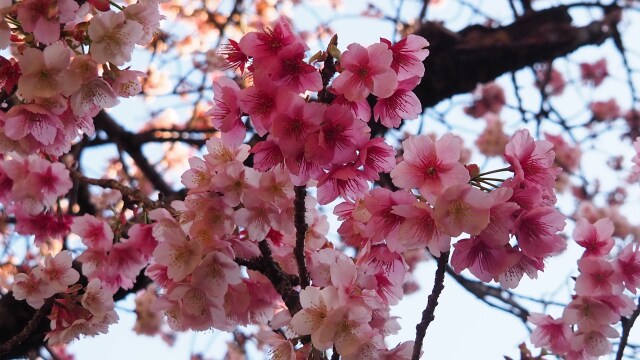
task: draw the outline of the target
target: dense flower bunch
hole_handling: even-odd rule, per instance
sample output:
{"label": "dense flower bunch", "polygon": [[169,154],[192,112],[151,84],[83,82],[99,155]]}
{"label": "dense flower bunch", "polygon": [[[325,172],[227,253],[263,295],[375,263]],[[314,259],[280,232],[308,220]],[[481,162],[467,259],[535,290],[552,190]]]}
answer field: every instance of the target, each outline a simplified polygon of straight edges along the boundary
{"label": "dense flower bunch", "polygon": [[[140,300],[143,311],[163,311],[172,330],[233,329],[239,325],[260,324],[265,328],[257,337],[273,347],[274,358],[294,359],[299,352],[334,350],[346,359],[407,359],[413,351],[413,340],[388,349],[384,338],[400,330],[396,317],[390,316],[390,308],[403,298],[412,250],[427,248],[432,255],[446,260],[455,238],[451,263],[457,273],[467,269],[483,282],[495,281],[507,288],[516,288],[524,274],[534,279],[544,268],[544,259],[563,251],[567,243],[558,233],[564,228],[565,218],[555,207],[554,183],[559,172],[550,140],[535,141],[525,129],[501,140],[505,150],[493,152],[504,157],[507,167],[481,173],[477,165],[463,163],[461,138],[448,133],[436,139],[426,135],[411,136],[402,142],[402,156],[381,138],[371,136],[370,118],[391,129],[418,115],[422,107],[412,90],[424,75],[428,41],[413,34],[394,44],[386,39],[367,47],[352,43],[341,53],[334,37],[328,49],[305,61],[307,46],[283,19],[272,28],[247,34],[238,42],[231,41],[222,51],[230,66],[250,75],[252,83],[243,90],[233,79],[222,77],[214,82],[214,107],[206,113],[222,136],[208,139],[204,158],[189,158],[190,169],[182,175],[182,184],[189,190],[185,198],[128,219],[123,212],[111,222],[89,214],[71,220],[57,216],[60,233],[74,232],[87,248],[78,258],[88,285],[76,285],[69,252],[63,252],[29,273],[16,276],[13,293],[36,307],[52,302],[50,342],[67,342],[82,334],[95,335],[117,320],[112,295],[120,289],[131,289],[142,269],[161,291],[156,300]],[[59,116],[41,104],[65,104],[59,114],[92,117],[112,98],[105,89],[132,89],[106,80],[105,74],[124,75],[126,70],[115,70],[129,59],[131,49],[157,20],[154,12],[133,6],[96,15],[84,25],[91,40],[90,55],[72,54],[68,46],[35,30],[34,37],[47,46],[17,63],[41,61],[34,78],[19,77],[17,94],[27,102],[11,108],[4,123],[6,137],[33,136],[34,149],[56,155],[47,147],[57,140]],[[26,158],[14,154],[3,162],[0,195],[16,204],[29,203],[32,207],[19,206],[31,217],[50,214],[53,203],[70,188],[69,171],[62,165],[33,156]],[[334,212],[341,222],[338,233],[357,255],[351,258],[327,240],[329,223],[317,206],[337,202]],[[20,195],[18,176],[40,183],[37,194]],[[153,317],[138,326],[141,332],[152,333],[160,330]],[[42,73],[55,74],[60,82],[41,84]],[[38,132],[26,112],[38,113]],[[251,146],[245,143],[249,128],[256,133]],[[53,270],[59,280],[55,287],[47,282]],[[74,78],[74,70],[82,81],[75,85],[63,79]],[[97,76],[98,64],[106,63],[102,77]],[[502,105],[485,105],[488,111],[499,111]],[[54,88],[57,98],[40,92]],[[501,102],[498,88],[491,97]]]}
{"label": "dense flower bunch", "polygon": [[634,301],[624,293],[625,288],[635,295],[640,284],[640,253],[636,244],[631,243],[624,248],[614,258],[609,258],[609,254],[614,245],[614,224],[609,218],[603,218],[592,224],[583,218],[579,220],[573,234],[574,240],[586,250],[577,264],[580,273],[575,282],[575,294],[560,318],[556,319],[544,314],[532,314],[529,319],[537,327],[532,334],[531,339],[534,345],[547,348],[555,354],[566,356],[567,359],[596,359],[611,352],[612,345],[608,338],[619,337],[618,331],[611,326],[618,323],[621,317],[631,315],[636,307]]}
{"label": "dense flower bunch", "polygon": [[4,31],[0,34],[0,47],[5,48],[11,43],[16,58],[10,60],[0,57],[0,85],[7,94],[16,94],[17,98],[10,110],[0,115],[0,136],[3,153],[14,151],[23,154],[31,154],[40,151],[51,155],[58,156],[68,152],[72,142],[81,134],[93,135],[94,127],[92,118],[101,110],[118,104],[118,98],[137,95],[142,89],[140,79],[145,73],[120,67],[130,60],[135,44],[144,45],[149,43],[161,20],[157,2],[153,0],[142,1],[115,11],[111,10],[108,2],[90,1],[80,6],[75,1],[27,0],[6,7],[2,12],[6,17],[2,23]]}
{"label": "dense flower bunch", "polygon": [[85,286],[78,285],[79,273],[71,267],[72,257],[70,252],[64,251],[44,259],[44,265],[35,266],[28,274],[16,274],[12,288],[15,299],[24,299],[35,308],[40,308],[49,299],[53,299],[51,306],[51,331],[47,336],[51,344],[68,342],[81,334],[92,335],[106,332],[108,325],[117,320],[112,294],[121,287],[131,286],[133,279],[146,264],[151,252],[146,242],[144,225],[135,225],[129,229],[129,241],[114,242],[114,235],[108,224],[100,228],[94,224],[103,220],[82,218],[76,219],[64,214],[64,208],[59,201],[72,187],[69,169],[56,158],[68,152],[81,135],[93,136],[95,132],[93,118],[101,110],[118,104],[120,97],[130,97],[140,93],[142,72],[130,70],[126,65],[136,45],[148,45],[161,20],[158,1],[143,1],[124,7],[114,4],[118,11],[111,10],[110,2],[88,1],[79,6],[77,1],[26,0],[0,4],[3,18],[0,22],[0,49],[10,47],[15,58],[0,57],[0,86],[11,108],[0,112],[0,196],[4,213],[16,217],[15,231],[25,235],[35,235],[35,243],[40,246],[54,239],[61,240],[73,230],[89,248],[77,259],[83,262],[83,274],[91,281]]}
{"label": "dense flower bunch", "polygon": [[[554,207],[553,185],[557,174],[551,142],[533,140],[526,130],[517,132],[506,145],[505,158],[514,177],[497,180],[481,173],[460,163],[461,138],[448,134],[435,141],[427,136],[411,137],[403,142],[403,160],[396,165],[395,151],[380,138],[372,138],[366,120],[373,116],[366,98],[374,94],[373,117],[386,126],[396,126],[420,107],[411,90],[424,72],[421,61],[426,55],[426,41],[412,36],[394,45],[385,40],[366,48],[354,43],[339,55],[338,76],[329,84],[322,71],[303,61],[306,47],[283,20],[267,31],[250,33],[224,50],[230,64],[251,72],[254,84],[241,90],[235,81],[222,77],[215,84],[215,104],[209,113],[223,137],[208,140],[204,159],[193,158],[181,181],[190,190],[185,200],[172,203],[177,218],[163,208],[152,212],[154,237],[159,241],[146,273],[165,290],[154,308],[165,311],[173,329],[230,329],[238,325],[268,322],[273,330],[284,328],[291,337],[310,335],[314,349],[334,349],[345,358],[371,356],[406,358],[413,344],[407,341],[388,351],[383,338],[398,331],[397,321],[389,315],[389,306],[399,303],[408,267],[403,252],[427,247],[436,257],[450,250],[451,238],[466,233],[471,236],[456,243],[452,262],[456,272],[468,268],[483,281],[495,280],[514,288],[525,273],[532,277],[544,267],[543,259],[564,250],[565,242],[557,233],[564,227],[564,218]],[[302,283],[299,295],[301,309],[292,309],[265,277],[250,268],[244,275],[236,260],[272,257],[287,274],[303,273],[295,255],[299,235],[295,203],[303,200],[303,220],[310,228],[303,233],[304,257],[310,277],[309,285]],[[326,240],[327,222],[304,187],[316,187],[319,205],[342,199],[334,211],[342,222],[339,231],[346,243],[358,249],[356,260],[337,250]],[[295,344],[273,333],[266,339],[283,358],[292,358]],[[396,189],[370,188],[370,183],[389,171]],[[249,121],[261,139],[251,148],[243,143]],[[257,295],[248,300],[243,294],[247,291]]]}

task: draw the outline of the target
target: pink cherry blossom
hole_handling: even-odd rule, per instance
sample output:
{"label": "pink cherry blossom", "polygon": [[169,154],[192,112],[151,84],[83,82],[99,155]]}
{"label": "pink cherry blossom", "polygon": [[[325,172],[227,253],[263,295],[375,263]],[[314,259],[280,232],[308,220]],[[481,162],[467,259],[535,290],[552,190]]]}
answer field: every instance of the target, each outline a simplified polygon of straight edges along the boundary
{"label": "pink cherry blossom", "polygon": [[81,217],[76,217],[70,230],[81,237],[82,242],[91,250],[101,251],[102,250],[108,250],[112,247],[114,235],[113,231],[109,225],[104,220],[96,218],[92,215],[86,214]]}
{"label": "pink cherry blossom", "polygon": [[115,12],[111,10],[94,16],[90,21],[87,32],[91,40],[90,52],[94,59],[99,63],[105,63],[110,62],[116,65],[121,66],[131,60],[131,54],[137,42],[139,42],[144,35],[144,27],[140,23],[131,20],[127,20],[124,12]]}
{"label": "pink cherry blossom", "polygon": [[485,242],[492,247],[499,248],[507,244],[510,239],[510,234],[513,230],[515,213],[521,208],[515,203],[510,200],[514,191],[507,187],[501,187],[490,192],[492,203],[490,210],[490,219],[489,223],[480,234]]}
{"label": "pink cherry blossom", "polygon": [[497,115],[487,114],[484,118],[486,122],[486,127],[476,140],[475,143],[481,153],[487,156],[498,156],[504,154],[505,147],[509,140],[508,136],[503,132],[503,123]]}
{"label": "pink cherry blossom", "polygon": [[239,87],[236,82],[226,77],[222,77],[214,81],[214,107],[204,114],[211,116],[213,126],[222,131],[222,137],[224,142],[231,147],[236,147],[242,143],[246,134],[246,128],[240,117],[240,111],[238,103],[238,99],[240,91]]}
{"label": "pink cherry blossom", "polygon": [[33,158],[29,164],[29,174],[24,180],[24,186],[39,189],[42,194],[42,201],[45,206],[53,204],[57,198],[64,195],[72,188],[73,184],[69,175],[69,172],[62,163],[52,163],[46,160],[39,158]]}
{"label": "pink cherry blossom", "polygon": [[341,165],[335,165],[325,174],[318,178],[318,200],[319,204],[324,205],[329,203],[339,197],[346,199],[354,199],[362,197],[369,188],[366,178],[362,172],[355,167],[353,163]]}
{"label": "pink cherry blossom", "polygon": [[251,196],[245,198],[243,202],[244,208],[237,210],[234,217],[237,224],[244,227],[248,230],[249,236],[252,240],[259,241],[263,240],[274,222],[279,215],[279,210],[273,205],[262,201],[257,197]]}
{"label": "pink cherry blossom", "polygon": [[571,324],[577,324],[580,331],[598,330],[603,325],[613,324],[619,321],[620,316],[613,311],[604,303],[587,296],[576,296],[565,308],[562,316],[566,323]]}
{"label": "pink cherry blossom", "polygon": [[27,99],[33,99],[37,97],[50,97],[60,93],[68,95],[75,91],[80,85],[80,79],[68,70],[71,63],[71,57],[74,53],[64,44],[59,42],[47,47],[43,51],[33,48],[26,48],[18,58],[22,75],[18,82],[18,94]]}
{"label": "pink cherry blossom", "polygon": [[61,129],[63,125],[58,116],[39,106],[34,104],[21,104],[13,107],[6,113],[5,132],[10,139],[19,140],[26,138],[34,140],[42,145],[50,145],[54,143],[57,134]]}
{"label": "pink cherry blossom", "polygon": [[613,98],[606,101],[594,101],[588,106],[593,114],[593,118],[598,121],[612,121],[621,116],[621,110],[616,100]]}
{"label": "pink cherry blossom", "polygon": [[222,55],[225,59],[227,63],[223,68],[224,70],[231,69],[240,69],[241,74],[244,74],[245,66],[249,62],[249,58],[246,54],[242,52],[239,43],[229,38],[229,44],[223,44],[218,52],[218,54]]}
{"label": "pink cherry blossom", "polygon": [[637,247],[632,242],[622,249],[615,259],[613,264],[616,270],[622,275],[625,286],[628,290],[635,294],[639,286],[640,288],[640,253]]}
{"label": "pink cherry blossom", "polygon": [[557,354],[566,354],[570,349],[570,341],[572,334],[570,327],[562,318],[558,319],[553,319],[551,316],[537,313],[533,313],[528,317],[528,321],[537,326],[531,334],[531,341],[534,346],[539,347],[546,347]]}
{"label": "pink cherry blossom", "polygon": [[251,152],[254,156],[254,169],[261,172],[265,172],[279,165],[284,166],[285,160],[280,148],[277,143],[271,139],[259,142],[251,148]]}
{"label": "pink cherry blossom", "polygon": [[562,136],[545,133],[545,139],[553,144],[553,150],[555,154],[555,163],[567,171],[573,172],[577,170],[579,166],[582,153],[579,146],[569,144]]}
{"label": "pink cherry blossom", "polygon": [[294,33],[290,24],[284,18],[280,18],[273,28],[267,28],[262,32],[251,32],[242,37],[239,43],[240,48],[244,54],[256,58],[275,57],[285,46],[297,43],[303,45],[304,50],[308,50],[305,44],[298,35]]}
{"label": "pink cherry blossom", "polygon": [[396,128],[400,126],[402,120],[416,119],[422,111],[422,107],[419,99],[412,91],[420,81],[420,77],[414,77],[399,81],[396,90],[388,97],[379,99],[374,107],[374,118],[387,128]]}
{"label": "pink cherry blossom", "polygon": [[141,79],[146,77],[146,74],[140,71],[128,70],[123,70],[115,72],[115,79],[110,83],[111,87],[118,97],[124,97],[126,98],[135,96],[139,94],[142,90],[142,83]]}
{"label": "pink cherry blossom", "polygon": [[61,216],[44,212],[36,214],[31,214],[21,207],[17,207],[15,211],[16,224],[15,231],[20,234],[27,235],[35,235],[34,241],[36,245],[40,246],[45,243],[53,240],[60,241],[69,234],[71,225],[73,220],[72,216],[64,215]]}
{"label": "pink cherry blossom", "polygon": [[304,144],[307,137],[311,134],[319,130],[326,107],[318,103],[307,103],[300,97],[293,93],[287,93],[277,99],[278,114],[274,118],[272,129],[273,136],[277,137],[279,145],[283,155],[291,157],[296,156],[304,149]]}
{"label": "pink cherry blossom", "polygon": [[43,306],[46,299],[52,296],[58,291],[43,279],[42,267],[35,267],[29,274],[19,273],[14,276],[14,283],[11,289],[13,293],[13,297],[17,300],[26,300],[30,306],[37,309]]}
{"label": "pink cherry blossom", "polygon": [[446,134],[434,143],[427,135],[413,136],[403,141],[404,159],[391,172],[391,176],[395,185],[404,189],[418,188],[421,195],[425,197],[430,203],[434,204],[436,197],[444,191],[446,186],[467,183],[469,179],[469,173],[459,162],[462,140],[454,135]]}
{"label": "pink cherry blossom", "polygon": [[489,282],[507,269],[507,255],[504,248],[497,248],[493,247],[480,236],[474,236],[469,239],[460,240],[454,244],[454,251],[451,260],[451,265],[458,274],[464,269],[468,269],[472,274],[482,281]]}
{"label": "pink cherry blossom", "polygon": [[535,83],[536,87],[544,89],[543,91],[552,96],[558,96],[563,94],[566,84],[563,74],[554,68],[542,67],[536,71],[536,79]]}
{"label": "pink cherry blossom", "polygon": [[561,231],[565,225],[565,216],[561,214],[558,210],[548,207],[542,207],[531,210],[521,212],[514,224],[514,232],[518,240],[518,243],[524,254],[530,257],[536,257],[541,258],[558,253],[566,248],[566,242],[557,232]]}
{"label": "pink cherry blossom", "polygon": [[380,137],[373,137],[358,149],[358,159],[357,164],[363,166],[363,170],[364,172],[370,180],[378,180],[380,177],[379,173],[384,172],[388,173],[395,167],[396,163],[395,154],[395,150]]}
{"label": "pink cherry blossom", "polygon": [[363,270],[364,276],[369,278],[362,281],[373,281],[372,289],[374,289],[382,301],[388,305],[396,305],[402,297],[402,287],[407,269],[407,265],[401,254],[390,251],[386,245],[372,245],[368,251],[361,254],[356,263],[357,266]]}
{"label": "pink cherry blossom", "polygon": [[399,81],[411,78],[416,76],[422,78],[424,75],[425,70],[423,62],[429,54],[429,50],[427,48],[430,44],[424,37],[411,34],[392,45],[387,39],[380,38],[381,42],[387,44],[393,55],[393,60],[390,67],[397,73]]}
{"label": "pink cherry blossom", "polygon": [[338,105],[331,105],[325,111],[320,130],[316,136],[310,136],[305,145],[305,157],[312,161],[316,161],[322,164],[342,164],[346,162],[354,161],[356,157],[356,149],[364,144],[369,140],[370,134],[370,130],[368,126],[354,117],[348,108]]}
{"label": "pink cherry blossom", "polygon": [[49,45],[59,40],[60,36],[60,25],[72,21],[75,17],[75,12],[79,9],[79,5],[75,1],[69,0],[26,0],[18,6],[17,17],[25,31],[33,33],[37,41]]}
{"label": "pink cherry blossom", "polygon": [[614,241],[612,237],[614,230],[614,224],[609,218],[603,218],[592,224],[584,218],[579,218],[573,233],[574,240],[581,246],[585,248],[585,252],[582,257],[591,256],[606,256],[614,246]]}
{"label": "pink cherry blossom", "polygon": [[544,188],[552,189],[555,183],[555,177],[558,170],[553,165],[554,157],[553,144],[545,140],[534,141],[527,129],[521,129],[514,134],[505,148],[505,158],[511,165],[515,174],[516,179],[524,182],[526,187],[537,186]]}
{"label": "pink cherry blossom", "polygon": [[[19,63],[14,59],[9,60],[1,56],[0,57],[0,88],[4,89],[5,93],[11,93],[22,75]],[[0,28],[2,23],[0,22]]]}
{"label": "pink cherry blossom", "polygon": [[116,94],[107,82],[100,78],[96,78],[84,84],[80,87],[80,89],[71,95],[70,102],[74,115],[81,117],[87,116],[94,117],[100,110],[118,105],[119,101]]}
{"label": "pink cherry blossom", "polygon": [[396,73],[390,68],[393,58],[393,52],[389,50],[387,44],[379,43],[365,48],[358,44],[352,44],[347,47],[347,51],[343,53],[340,59],[340,65],[344,70],[333,82],[334,89],[340,94],[344,94],[345,98],[351,101],[359,101],[365,99],[370,93],[381,98],[385,98],[392,95],[397,86],[398,81]]}
{"label": "pink cherry blossom", "polygon": [[79,274],[75,269],[71,268],[72,264],[72,256],[70,252],[66,250],[64,250],[54,256],[48,255],[45,259],[44,267],[42,270],[42,280],[49,284],[57,292],[65,292],[69,286],[75,284],[79,279]]}
{"label": "pink cherry blossom", "polygon": [[583,83],[591,85],[595,87],[599,86],[609,74],[607,67],[607,60],[604,58],[599,60],[594,63],[581,63],[580,65],[581,75]]}
{"label": "pink cherry blossom", "polygon": [[136,42],[138,44],[144,46],[149,44],[160,25],[160,21],[165,17],[159,13],[159,7],[158,5],[159,1],[155,0],[141,0],[136,3],[126,6],[122,12],[124,13],[127,20],[138,23],[142,26],[142,33],[140,37]]}
{"label": "pink cherry blossom", "polygon": [[179,281],[183,279],[193,271],[201,261],[202,251],[202,246],[200,242],[196,240],[189,240],[182,232],[181,236],[164,237],[153,252],[153,256],[156,262],[161,265],[167,266],[167,274],[170,279],[174,281]]}
{"label": "pink cherry blossom", "polygon": [[576,281],[575,288],[576,294],[584,296],[616,295],[620,293],[624,290],[621,274],[617,272],[609,261],[600,257],[591,256],[593,257],[583,257],[578,262],[578,266],[580,273]]}
{"label": "pink cherry blossom", "polygon": [[201,264],[197,266],[193,272],[191,283],[195,286],[205,291],[208,296],[212,298],[218,298],[221,304],[229,284],[237,284],[241,282],[241,274],[239,266],[230,258],[226,255],[220,252],[211,252],[202,260]]}
{"label": "pink cherry blossom", "polygon": [[302,44],[296,42],[286,46],[278,52],[277,56],[262,64],[266,68],[263,70],[257,69],[271,74],[271,78],[276,86],[285,86],[298,93],[304,92],[305,90],[314,91],[318,91],[322,89],[322,79],[317,69],[303,60],[305,56],[304,52],[305,48]]}
{"label": "pink cherry blossom", "polygon": [[256,131],[260,136],[264,136],[268,132],[270,132],[274,117],[276,113],[276,99],[285,92],[290,92],[291,90],[285,87],[277,87],[269,76],[263,72],[254,73],[253,80],[253,85],[242,90],[239,95],[239,105],[242,111],[250,115],[251,121]]}
{"label": "pink cherry blossom", "polygon": [[447,187],[443,193],[439,195],[435,204],[434,219],[439,230],[443,233],[454,237],[459,235],[463,232],[473,235],[477,235],[489,224],[490,218],[490,210],[492,203],[490,195],[468,184],[456,184]]}
{"label": "pink cherry blossom", "polygon": [[394,205],[392,213],[403,217],[404,221],[399,225],[397,239],[387,239],[387,245],[391,251],[402,252],[412,249],[416,249],[427,246],[431,254],[438,257],[443,252],[449,251],[451,243],[451,237],[442,233],[437,227],[435,222],[433,209],[429,205],[422,202],[414,202],[414,205]]}
{"label": "pink cherry blossom", "polygon": [[99,279],[91,279],[85,289],[85,293],[82,296],[81,303],[83,307],[91,312],[95,316],[100,317],[105,316],[108,312],[113,311],[115,305],[113,299],[112,294],[103,288]]}
{"label": "pink cherry blossom", "polygon": [[219,171],[234,163],[241,163],[246,160],[249,155],[249,145],[243,144],[236,146],[228,145],[218,138],[212,137],[211,139],[207,140],[205,144],[208,153],[204,155],[204,159],[208,165],[210,165],[212,170]]}
{"label": "pink cherry blossom", "polygon": [[376,242],[386,238],[390,250],[397,251],[397,246],[399,226],[404,222],[405,218],[394,211],[398,206],[407,206],[411,207],[416,201],[415,196],[409,192],[405,191],[399,191],[393,192],[387,189],[381,188],[377,188],[370,191],[368,195],[364,198],[364,203],[367,210],[371,215],[367,225],[367,230],[371,235],[371,240]]}
{"label": "pink cherry blossom", "polygon": [[594,357],[598,357],[606,355],[610,353],[612,349],[612,344],[606,339],[619,337],[619,333],[613,328],[607,325],[605,325],[599,329],[585,332],[579,331],[575,335],[571,340],[571,345],[573,350],[583,351],[588,355]]}
{"label": "pink cherry blossom", "polygon": [[465,113],[476,118],[481,118],[488,114],[499,114],[506,101],[503,88],[495,82],[491,82],[486,84],[478,86],[474,92],[474,101],[472,105],[464,108]]}

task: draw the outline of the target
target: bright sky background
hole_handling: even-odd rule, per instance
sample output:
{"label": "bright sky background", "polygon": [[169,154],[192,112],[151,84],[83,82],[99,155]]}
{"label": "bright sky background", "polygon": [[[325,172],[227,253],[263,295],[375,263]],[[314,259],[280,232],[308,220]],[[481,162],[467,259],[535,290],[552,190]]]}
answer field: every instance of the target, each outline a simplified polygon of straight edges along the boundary
{"label": "bright sky background", "polygon": [[[489,307],[462,288],[448,276],[435,314],[436,318],[427,331],[424,348],[428,359],[499,359],[505,355],[518,356],[518,345],[527,339],[528,333],[523,324],[513,316]],[[135,320],[133,295],[118,304],[120,320],[118,324],[111,327],[109,334],[74,342],[69,349],[79,359],[188,359],[190,352],[202,353],[206,358],[219,359],[226,350],[224,343],[226,335],[217,331],[180,334],[172,348],[158,338],[138,336],[131,331]],[[577,275],[576,262],[581,252],[573,242],[569,241],[569,248],[565,253],[547,262],[547,270],[536,282],[525,278],[516,292],[520,294],[548,298],[563,302],[568,301],[572,285],[569,275]],[[400,322],[403,328],[399,334],[388,338],[388,346],[415,338],[415,325],[419,320],[432,286],[435,269],[435,262],[422,263],[414,273],[422,290],[407,297],[391,313],[402,318]],[[356,42],[367,45],[378,41],[379,37],[391,37],[393,30],[390,25],[380,26],[379,20],[345,17],[332,23],[332,27],[339,35],[339,46],[343,51],[349,43]],[[618,152],[619,133],[614,132],[603,137],[596,150],[587,152],[583,158],[583,167],[587,176],[603,175],[602,169],[587,166],[594,163],[604,163],[602,151]],[[614,76],[598,89],[598,94],[606,94],[602,101],[615,96],[624,110],[630,104],[625,102],[625,95],[619,93],[624,76],[616,64],[609,64]],[[455,19],[454,28],[465,26],[474,21],[474,17],[467,12],[458,12],[455,6],[430,7],[429,19]],[[484,128],[484,121],[470,119],[459,110],[451,115],[457,118],[455,132],[470,141]],[[135,129],[148,118],[131,100],[111,111],[116,118],[130,117],[127,128]],[[325,8],[306,5],[293,13],[296,24],[313,24],[319,18],[328,19]],[[560,109],[568,114],[573,114],[580,110],[589,94],[569,92],[558,99]],[[103,148],[91,153],[89,162],[85,161],[90,176],[101,174],[103,163],[96,160],[111,156],[111,150]],[[584,61],[594,62],[614,49],[608,46],[581,49],[576,55]],[[366,2],[345,0],[344,14],[358,14]],[[418,13],[421,1],[406,1],[404,8],[405,16]],[[425,129],[442,134],[445,128],[434,121],[426,120]],[[393,9],[398,1],[377,1],[384,9]],[[499,79],[508,96],[513,96],[510,92],[510,79]],[[640,34],[639,26],[637,22],[624,31],[628,34]],[[456,103],[470,103],[471,96],[464,95],[453,98]],[[619,180],[609,171],[608,182],[602,185],[605,189]],[[503,111],[503,118],[509,123],[517,113]],[[484,170],[501,167],[500,162],[490,161]],[[566,199],[561,199],[560,207],[570,209],[573,205]],[[509,11],[506,1],[492,0],[500,3],[499,8]],[[588,21],[587,13],[575,19],[578,23]],[[631,198],[639,199],[637,188],[631,188]],[[541,310],[525,301],[520,303],[533,310]],[[568,222],[566,234],[571,234],[573,224]],[[630,213],[640,213],[638,208],[627,208]],[[559,315],[558,309],[550,308],[550,314]],[[507,126],[506,130],[512,134],[516,126]],[[497,18],[511,15],[492,13]],[[418,120],[410,124],[417,129]],[[333,233],[337,227],[334,222],[332,226]],[[530,74],[518,75],[532,78]],[[626,152],[626,160],[632,155]],[[426,77],[431,69],[426,68]],[[563,70],[561,61],[558,69]],[[631,336],[638,342],[638,336]],[[637,217],[629,220],[637,222]],[[507,102],[514,103],[511,97]],[[549,128],[554,133],[557,129]]]}

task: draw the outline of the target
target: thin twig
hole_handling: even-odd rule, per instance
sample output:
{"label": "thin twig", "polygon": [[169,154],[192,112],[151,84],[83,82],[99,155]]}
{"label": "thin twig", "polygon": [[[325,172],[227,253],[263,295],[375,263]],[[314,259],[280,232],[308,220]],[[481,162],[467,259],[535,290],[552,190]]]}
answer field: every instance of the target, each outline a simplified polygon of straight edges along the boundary
{"label": "thin twig", "polygon": [[624,350],[627,345],[630,333],[635,321],[640,314],[640,307],[637,307],[629,318],[621,318],[622,329],[622,333],[621,338],[616,355],[616,360],[621,360],[624,355]]}
{"label": "thin twig", "polygon": [[139,203],[145,206],[149,210],[165,206],[159,201],[155,201],[151,200],[138,190],[124,185],[113,179],[100,179],[90,178],[75,170],[70,170],[70,174],[73,179],[79,182],[91,185],[117,190],[125,197],[126,197],[133,202]]}
{"label": "thin twig", "polygon": [[412,360],[418,360],[420,356],[425,335],[428,327],[435,318],[435,310],[438,303],[438,299],[444,287],[444,279],[447,265],[449,258],[449,252],[444,252],[441,256],[437,258],[437,267],[435,275],[434,285],[431,293],[428,297],[427,305],[422,314],[422,320],[416,327],[416,336],[412,356]]}

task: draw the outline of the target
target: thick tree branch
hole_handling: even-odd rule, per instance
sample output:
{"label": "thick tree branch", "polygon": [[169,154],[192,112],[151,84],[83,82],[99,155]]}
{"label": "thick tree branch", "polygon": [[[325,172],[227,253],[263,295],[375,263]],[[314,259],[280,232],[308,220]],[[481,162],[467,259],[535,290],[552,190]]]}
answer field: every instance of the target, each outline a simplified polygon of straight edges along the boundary
{"label": "thick tree branch", "polygon": [[[9,359],[21,356],[31,350],[36,351],[41,345],[49,325],[47,318],[51,310],[53,298],[48,299],[42,307],[36,310],[32,308],[24,301],[17,301],[10,292],[0,299],[0,316],[3,320],[0,326],[0,359]],[[21,329],[18,333],[15,331]]]}
{"label": "thick tree branch", "polygon": [[160,175],[142,152],[141,143],[135,141],[135,134],[127,131],[121,126],[108,114],[103,110],[94,118],[94,122],[96,130],[101,130],[105,132],[110,139],[111,139],[125,151],[127,152],[147,179],[153,184],[156,190],[166,195],[172,195],[174,192]]}
{"label": "thick tree branch", "polygon": [[614,5],[607,8],[602,19],[581,27],[573,26],[568,6],[560,6],[526,14],[507,26],[494,28],[477,25],[470,26],[456,33],[448,30],[438,23],[427,22],[416,32],[430,41],[430,54],[425,61],[426,75],[414,91],[424,107],[430,107],[455,95],[472,91],[478,83],[485,83],[493,80],[503,74],[521,69],[542,62],[547,62],[566,55],[584,46],[600,44],[611,37],[620,16],[620,8]]}
{"label": "thick tree branch", "polygon": [[305,249],[304,251],[306,234],[308,230],[308,225],[306,222],[305,217],[306,211],[305,200],[307,193],[305,186],[295,186],[294,215],[294,223],[296,230],[296,244],[294,250],[294,254],[298,268],[299,275],[302,288],[307,287],[310,283],[309,275],[307,270],[305,256]]}
{"label": "thick tree branch", "polygon": [[298,292],[293,287],[292,280],[294,279],[288,274],[284,272],[273,258],[272,253],[267,241],[264,240],[259,243],[259,248],[261,252],[261,256],[257,258],[247,260],[247,259],[236,258],[235,261],[240,265],[246,266],[247,268],[258,271],[267,277],[271,282],[276,290],[281,296],[292,316],[302,309]]}

